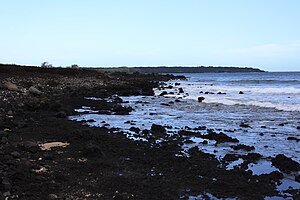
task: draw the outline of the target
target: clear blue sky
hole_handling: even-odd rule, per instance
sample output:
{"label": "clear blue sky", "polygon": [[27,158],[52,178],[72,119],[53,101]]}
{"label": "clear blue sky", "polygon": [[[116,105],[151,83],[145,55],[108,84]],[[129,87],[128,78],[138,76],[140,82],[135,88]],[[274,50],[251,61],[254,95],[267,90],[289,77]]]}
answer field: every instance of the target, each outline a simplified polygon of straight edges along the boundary
{"label": "clear blue sky", "polygon": [[57,66],[64,66],[76,63],[81,66],[180,66],[217,65],[230,66],[253,66],[268,70],[280,71],[293,70],[300,70],[300,0],[294,0],[138,0],[0,0],[0,63],[10,63],[40,65],[42,61],[47,61]]}

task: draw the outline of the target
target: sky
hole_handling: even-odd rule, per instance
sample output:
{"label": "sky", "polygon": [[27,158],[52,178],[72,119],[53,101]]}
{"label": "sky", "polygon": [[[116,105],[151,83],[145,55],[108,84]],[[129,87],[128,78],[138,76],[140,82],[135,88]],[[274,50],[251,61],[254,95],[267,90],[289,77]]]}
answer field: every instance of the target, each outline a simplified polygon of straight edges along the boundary
{"label": "sky", "polygon": [[40,65],[44,60],[56,66],[67,66],[75,63],[81,66],[221,66],[251,66],[270,71],[300,71],[300,0],[147,0],[15,0],[0,0],[0,63],[11,63],[27,65]]}

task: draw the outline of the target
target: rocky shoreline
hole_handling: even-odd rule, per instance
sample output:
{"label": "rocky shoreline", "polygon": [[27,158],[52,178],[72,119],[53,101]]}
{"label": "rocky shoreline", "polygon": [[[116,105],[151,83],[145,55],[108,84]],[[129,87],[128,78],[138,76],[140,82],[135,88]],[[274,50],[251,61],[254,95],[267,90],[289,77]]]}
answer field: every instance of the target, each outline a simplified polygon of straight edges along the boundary
{"label": "rocky shoreline", "polygon": [[[164,127],[154,123],[148,132],[141,132],[136,129],[131,129],[150,138],[148,142],[127,139],[125,135],[112,128],[100,127],[90,127],[84,122],[70,121],[67,116],[76,115],[75,110],[83,106],[92,107],[100,114],[112,114],[116,116],[130,114],[132,108],[123,105],[120,96],[142,95],[149,96],[153,95],[153,88],[158,87],[159,81],[167,81],[176,77],[169,75],[142,74],[110,73],[101,73],[93,70],[73,69],[51,69],[16,67],[0,67],[0,78],[2,85],[0,92],[0,161],[0,199],[187,199],[192,196],[210,199],[212,195],[219,198],[262,199],[267,196],[279,196],[276,187],[283,175],[279,172],[273,172],[269,174],[255,175],[250,170],[246,171],[242,168],[226,169],[224,162],[239,160],[237,156],[228,154],[224,160],[220,161],[210,154],[202,152],[197,148],[192,148],[188,151],[189,156],[176,156],[181,150],[181,146],[187,135],[197,135],[196,130],[181,131],[179,136],[166,136]],[[288,172],[299,170],[299,163],[294,163],[283,155],[278,155],[274,160],[274,164],[284,171]],[[220,143],[225,142],[239,142],[225,134],[207,130],[209,134],[200,136],[205,139],[213,139]],[[249,153],[243,157],[246,163],[256,162],[261,156],[253,153]],[[234,146],[237,150],[253,148],[238,144]],[[299,198],[299,192],[292,190],[293,198]],[[95,101],[85,97],[94,97],[108,100]],[[164,137],[163,142],[156,144],[154,140]]]}

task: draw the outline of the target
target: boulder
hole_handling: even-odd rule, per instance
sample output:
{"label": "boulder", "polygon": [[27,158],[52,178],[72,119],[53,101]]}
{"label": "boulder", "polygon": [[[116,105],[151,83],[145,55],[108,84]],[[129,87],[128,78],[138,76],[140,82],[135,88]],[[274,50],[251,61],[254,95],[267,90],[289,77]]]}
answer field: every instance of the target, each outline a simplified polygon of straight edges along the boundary
{"label": "boulder", "polygon": [[137,127],[132,127],[128,130],[135,132],[135,133],[139,133],[141,130]]}
{"label": "boulder", "polygon": [[256,162],[262,158],[262,155],[258,153],[248,153],[247,155],[243,155],[242,158],[246,161],[250,163],[250,162],[254,163],[252,162]]}
{"label": "boulder", "polygon": [[198,102],[202,102],[205,98],[203,97],[198,97]]}
{"label": "boulder", "polygon": [[251,126],[245,122],[241,122],[240,127],[245,128],[250,128]]}
{"label": "boulder", "polygon": [[290,136],[290,137],[287,138],[287,140],[293,140],[297,142],[299,142],[300,140],[300,139],[299,139],[295,137]]}
{"label": "boulder", "polygon": [[199,133],[197,132],[185,130],[181,130],[179,131],[178,132],[179,136],[188,136],[193,137],[199,135]]}
{"label": "boulder", "polygon": [[165,91],[164,91],[158,96],[163,96],[169,94]]}
{"label": "boulder", "polygon": [[12,83],[8,81],[6,83],[5,81],[2,85],[2,88],[12,91],[19,91],[19,89],[17,85]]}
{"label": "boulder", "polygon": [[225,94],[227,93],[219,92],[216,94]]}
{"label": "boulder", "polygon": [[292,172],[293,171],[300,171],[300,165],[299,163],[295,161],[290,158],[289,158],[282,154],[278,154],[276,157],[271,160],[273,165],[278,168],[282,171],[288,173]]}
{"label": "boulder", "polygon": [[179,93],[184,93],[184,92],[183,88],[179,88]]}
{"label": "boulder", "polygon": [[163,135],[167,132],[166,131],[165,127],[160,125],[154,124],[152,124],[151,128],[151,132],[154,134],[159,135]]}
{"label": "boulder", "polygon": [[40,95],[43,93],[41,91],[36,88],[32,86],[31,86],[28,91],[29,91],[29,93],[36,95]]}
{"label": "boulder", "polygon": [[116,95],[113,95],[112,97],[112,101],[115,103],[123,103],[123,99]]}
{"label": "boulder", "polygon": [[244,94],[244,92],[242,91],[240,91],[239,94]]}
{"label": "boulder", "polygon": [[250,146],[242,144],[239,144],[235,146],[231,146],[231,148],[233,148],[235,150],[241,150],[250,151],[255,150],[255,147],[254,146]]}
{"label": "boulder", "polygon": [[129,115],[130,112],[134,110],[133,109],[132,107],[125,107],[120,105],[116,105],[112,108],[112,112],[113,111],[115,115]]}
{"label": "boulder", "polygon": [[209,129],[207,130],[207,134],[198,136],[204,139],[215,140],[217,144],[221,143],[230,142],[235,143],[239,142],[239,140],[235,138],[233,138],[223,133],[224,132],[217,133]]}
{"label": "boulder", "polygon": [[229,153],[225,155],[222,160],[225,161],[230,162],[238,160],[240,157],[240,155],[236,154],[231,154]]}
{"label": "boulder", "polygon": [[91,123],[96,122],[97,121],[93,119],[90,119],[85,121]]}

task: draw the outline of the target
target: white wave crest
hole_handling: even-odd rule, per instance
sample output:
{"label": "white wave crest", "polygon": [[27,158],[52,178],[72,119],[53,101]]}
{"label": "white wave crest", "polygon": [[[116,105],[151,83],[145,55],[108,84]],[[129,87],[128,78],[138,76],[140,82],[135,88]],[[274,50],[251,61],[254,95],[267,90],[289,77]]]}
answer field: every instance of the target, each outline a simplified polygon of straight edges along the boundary
{"label": "white wave crest", "polygon": [[[279,87],[281,88],[269,87],[262,88],[254,87],[245,87],[227,86],[223,86],[211,85],[213,86],[207,85],[203,85],[201,86],[200,86],[202,90],[217,91],[226,92],[237,92],[241,91],[250,93],[269,94],[300,94],[300,88],[288,87]],[[194,90],[193,89],[192,86],[190,89]]]}
{"label": "white wave crest", "polygon": [[[296,111],[300,112],[300,108],[299,105],[295,105],[279,103],[266,102],[254,101],[243,101],[235,99],[217,98],[211,98],[209,97],[205,99],[206,104],[207,103],[218,103],[226,105],[242,105],[255,106],[269,108],[274,108],[278,110],[287,111]],[[189,97],[192,99],[196,100],[196,98],[194,97]]]}

